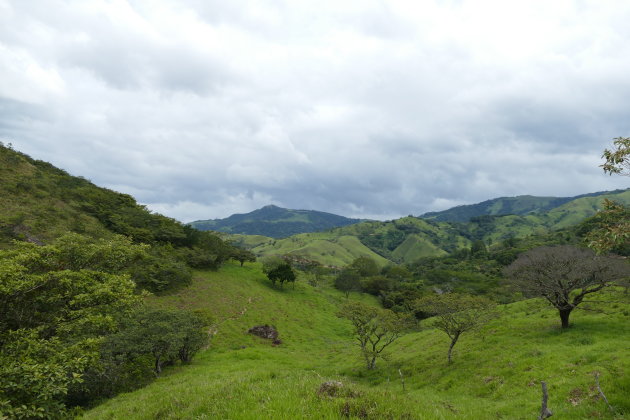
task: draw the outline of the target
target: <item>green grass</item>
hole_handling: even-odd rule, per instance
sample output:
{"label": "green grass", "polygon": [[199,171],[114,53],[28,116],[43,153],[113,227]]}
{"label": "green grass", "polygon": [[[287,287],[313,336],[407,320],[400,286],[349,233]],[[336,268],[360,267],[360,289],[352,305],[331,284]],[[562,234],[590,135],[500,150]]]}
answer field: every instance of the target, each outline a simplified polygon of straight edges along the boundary
{"label": "green grass", "polygon": [[[207,312],[213,316],[215,333],[209,348],[198,355],[190,366],[173,366],[160,378],[145,388],[119,396],[86,413],[84,418],[107,419],[129,418],[134,419],[293,419],[297,418],[444,419],[530,419],[536,417],[540,406],[540,380],[548,381],[553,419],[621,418],[630,411],[630,349],[628,345],[630,313],[629,304],[618,304],[611,315],[576,310],[572,316],[573,328],[561,332],[557,314],[540,300],[525,301],[500,307],[500,317],[476,334],[464,335],[455,348],[453,364],[446,364],[448,338],[442,332],[427,328],[407,335],[392,345],[388,360],[380,360],[375,371],[366,371],[351,336],[350,324],[334,315],[338,307],[346,298],[326,284],[314,289],[301,278],[295,288],[272,289],[262,274],[258,265],[228,265],[218,272],[198,272],[192,286],[173,295],[151,298],[151,304],[189,308]],[[265,340],[246,334],[247,328],[264,323],[275,325],[284,343],[275,347]],[[345,384],[343,393],[334,397],[317,394],[320,384],[328,380],[340,380]],[[612,415],[593,389],[595,371],[600,371],[602,388],[618,413]],[[375,298],[354,293],[350,298],[376,304]],[[399,371],[403,374],[406,388],[403,392]]]}

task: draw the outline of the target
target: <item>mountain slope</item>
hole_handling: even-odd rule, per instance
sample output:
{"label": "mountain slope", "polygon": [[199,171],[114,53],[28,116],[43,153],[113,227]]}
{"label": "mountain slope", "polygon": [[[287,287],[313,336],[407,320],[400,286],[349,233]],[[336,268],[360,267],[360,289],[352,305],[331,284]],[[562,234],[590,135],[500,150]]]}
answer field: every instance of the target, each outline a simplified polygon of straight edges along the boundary
{"label": "mountain slope", "polygon": [[616,194],[623,192],[625,190],[615,190],[585,194],[572,197],[540,197],[528,195],[524,195],[515,197],[505,197],[497,198],[470,205],[463,205],[454,207],[443,211],[425,213],[419,217],[437,221],[464,222],[468,222],[471,218],[487,215],[526,215],[530,213],[544,213],[560,207],[566,203],[582,198],[595,197],[603,195]]}
{"label": "mountain slope", "polygon": [[254,235],[261,235],[276,238],[282,238],[297,234],[327,230],[333,228],[357,223],[362,220],[349,218],[329,213],[310,210],[294,210],[282,208],[273,205],[269,205],[262,208],[246,214],[235,214],[224,219],[202,220],[191,222],[191,226],[200,230],[211,230],[228,233]]}

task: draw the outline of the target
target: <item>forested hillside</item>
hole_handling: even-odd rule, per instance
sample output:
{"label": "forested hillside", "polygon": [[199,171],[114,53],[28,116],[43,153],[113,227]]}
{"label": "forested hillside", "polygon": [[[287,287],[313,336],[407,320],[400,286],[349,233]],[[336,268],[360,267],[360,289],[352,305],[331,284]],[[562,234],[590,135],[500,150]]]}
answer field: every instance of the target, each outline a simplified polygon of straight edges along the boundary
{"label": "forested hillside", "polygon": [[527,195],[512,197],[504,197],[493,199],[470,205],[463,205],[454,207],[443,211],[429,212],[422,215],[419,217],[437,221],[462,222],[468,222],[470,219],[481,216],[514,215],[526,215],[532,213],[544,213],[550,211],[559,207],[566,203],[582,198],[621,193],[622,190],[584,194],[572,197],[539,197]]}

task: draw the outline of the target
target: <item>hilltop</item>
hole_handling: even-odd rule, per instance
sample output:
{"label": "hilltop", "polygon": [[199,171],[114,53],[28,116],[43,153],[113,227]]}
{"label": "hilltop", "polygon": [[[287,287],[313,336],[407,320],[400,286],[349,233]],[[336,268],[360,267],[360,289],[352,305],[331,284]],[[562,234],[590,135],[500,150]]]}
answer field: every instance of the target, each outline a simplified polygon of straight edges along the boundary
{"label": "hilltop", "polygon": [[345,226],[361,222],[361,219],[355,219],[324,212],[312,210],[295,210],[278,207],[274,205],[269,205],[245,214],[235,214],[223,219],[202,220],[191,222],[190,226],[203,231],[210,230],[227,233],[253,235],[260,235],[275,238],[282,238],[302,233],[323,231],[337,227]]}

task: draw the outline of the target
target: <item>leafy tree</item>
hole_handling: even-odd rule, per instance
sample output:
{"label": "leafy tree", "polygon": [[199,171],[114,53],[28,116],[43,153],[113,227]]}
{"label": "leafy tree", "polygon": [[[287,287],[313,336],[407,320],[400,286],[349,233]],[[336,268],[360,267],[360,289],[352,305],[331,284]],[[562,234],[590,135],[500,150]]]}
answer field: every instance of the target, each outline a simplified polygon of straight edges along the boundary
{"label": "leafy tree", "polygon": [[267,276],[275,287],[276,282],[280,282],[281,288],[285,282],[291,282],[295,285],[296,275],[291,266],[288,262],[284,262],[267,272]]}
{"label": "leafy tree", "polygon": [[394,313],[388,310],[384,310],[357,302],[351,302],[345,304],[338,313],[338,317],[344,318],[350,320],[354,328],[354,335],[357,340],[367,367],[370,370],[375,368],[377,358],[382,357],[382,352],[402,335],[409,324],[408,318]]}
{"label": "leafy tree", "polygon": [[590,249],[582,249],[567,245],[551,247],[539,247],[521,254],[515,262],[505,268],[504,273],[521,292],[528,297],[543,296],[559,313],[562,328],[569,328],[569,317],[572,311],[582,303],[587,295],[598,292],[611,284],[628,276],[630,267],[624,261],[617,258],[596,255]]}
{"label": "leafy tree", "polygon": [[81,380],[84,370],[98,359],[98,344],[102,337],[116,329],[116,318],[139,304],[140,296],[134,294],[135,285],[128,275],[114,274],[125,269],[144,254],[146,247],[132,244],[127,238],[117,237],[92,243],[81,235],[71,234],[61,238],[52,245],[40,246],[29,243],[16,243],[13,249],[0,252],[0,411],[13,417],[60,417],[64,415],[63,401],[70,385]]}
{"label": "leafy tree", "polygon": [[599,212],[587,221],[587,231],[585,238],[590,248],[601,254],[611,251],[619,254],[626,255],[630,254],[630,208],[618,203],[605,199],[603,205],[603,210]]}
{"label": "leafy tree", "polygon": [[241,267],[243,266],[245,262],[255,262],[256,258],[255,254],[248,250],[247,250],[240,248],[235,248],[232,252],[231,258],[239,262]]}
{"label": "leafy tree", "polygon": [[607,174],[617,174],[629,176],[630,174],[630,137],[618,137],[613,140],[613,147],[611,150],[605,149],[602,156],[606,161],[604,164],[600,165]]}
{"label": "leafy tree", "polygon": [[351,263],[349,267],[357,271],[361,277],[367,277],[374,276],[379,274],[380,270],[376,262],[371,258],[366,256],[362,256],[357,258]]}
{"label": "leafy tree", "polygon": [[493,309],[495,304],[486,298],[482,297],[452,293],[443,293],[445,294],[429,296],[419,299],[416,303],[416,308],[420,311],[434,316],[433,326],[447,334],[451,341],[448,350],[448,363],[452,363],[452,352],[454,347],[463,333],[474,330],[478,328],[486,323],[495,316]]}
{"label": "leafy tree", "polygon": [[354,269],[350,268],[345,268],[338,274],[334,281],[334,287],[341,291],[345,294],[347,299],[352,291],[357,291],[361,290],[361,277],[358,272]]}
{"label": "leafy tree", "polygon": [[107,351],[115,355],[125,355],[128,359],[144,355],[151,355],[153,359],[153,368],[156,375],[160,374],[165,363],[171,362],[178,358],[183,362],[188,362],[192,360],[193,355],[207,344],[208,334],[201,329],[205,326],[203,320],[193,313],[179,310],[170,310],[151,308],[144,308],[122,320],[120,331],[108,338],[106,344]]}
{"label": "leafy tree", "polygon": [[384,292],[388,292],[396,288],[396,284],[395,281],[388,277],[381,275],[376,275],[378,276],[373,276],[363,279],[361,287],[364,292],[377,296],[381,295]]}
{"label": "leafy tree", "polygon": [[[630,248],[630,209],[618,203],[605,199],[604,202],[604,209],[588,221],[588,224],[593,224],[595,228],[590,230],[587,235],[588,246],[598,253],[603,253],[611,251],[618,252],[624,248]],[[606,160],[604,164],[600,165],[603,169],[605,173],[630,176],[630,138],[619,137],[614,139],[612,150],[605,149],[602,157]]]}

